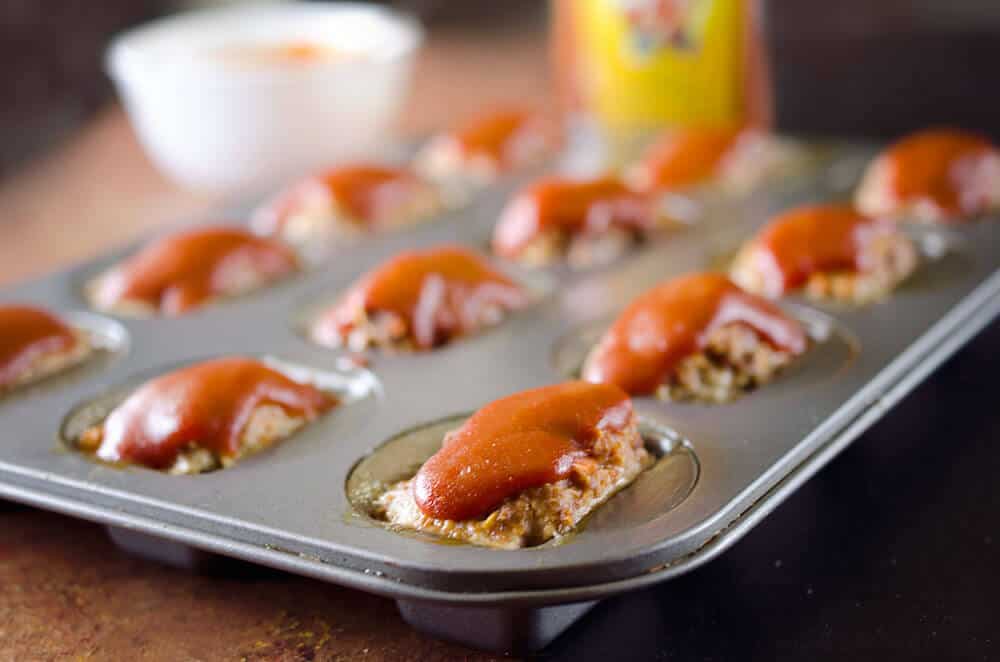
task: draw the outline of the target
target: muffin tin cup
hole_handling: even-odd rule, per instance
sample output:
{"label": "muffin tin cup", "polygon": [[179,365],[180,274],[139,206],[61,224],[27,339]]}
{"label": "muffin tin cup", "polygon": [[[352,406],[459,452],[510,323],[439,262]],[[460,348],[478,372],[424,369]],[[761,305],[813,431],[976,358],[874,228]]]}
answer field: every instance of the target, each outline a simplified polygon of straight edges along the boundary
{"label": "muffin tin cup", "polygon": [[89,353],[80,361],[71,365],[64,370],[51,374],[8,391],[0,392],[0,407],[4,401],[9,402],[22,399],[33,399],[46,392],[64,387],[75,382],[93,379],[103,373],[117,360],[127,354],[130,348],[130,336],[125,327],[113,319],[102,314],[75,310],[61,313],[60,317],[81,336],[85,339],[90,348]]}
{"label": "muffin tin cup", "polygon": [[[718,267],[718,256],[730,254],[774,213],[796,204],[825,200],[834,187],[819,177],[795,187],[761,191],[730,205],[705,210],[713,216],[686,229],[654,238],[623,260],[593,272],[547,271],[541,298],[494,328],[430,352],[415,354],[370,353],[368,367],[380,386],[370,397],[331,412],[287,440],[228,469],[197,476],[172,476],[140,468],[120,469],[97,464],[58,441],[63,422],[76,406],[179,365],[220,355],[276,356],[309,370],[336,372],[348,353],[313,345],[296,328],[305,304],[341,293],[362,273],[401,250],[454,241],[481,248],[511,187],[494,191],[460,213],[356,245],[276,287],[211,306],[177,319],[119,319],[130,349],[85,375],[0,401],[0,423],[6,431],[0,449],[0,496],[115,526],[114,540],[132,552],[199,569],[202,552],[237,558],[399,599],[403,617],[421,629],[495,651],[541,647],[599,599],[663,581],[692,569],[723,552],[1000,312],[1000,232],[995,220],[948,229],[961,239],[926,264],[885,302],[856,308],[790,299],[790,309],[833,320],[835,342],[821,342],[773,382],[725,406],[635,399],[639,417],[686,440],[700,472],[687,497],[633,521],[615,511],[640,492],[645,476],[612,499],[562,543],[512,551],[436,542],[390,530],[354,508],[348,496],[348,478],[358,462],[407,430],[465,414],[509,393],[564,380],[558,359],[561,343],[583,328],[605,323],[635,296],[662,281],[685,272]],[[105,259],[0,292],[0,299],[33,302],[63,313],[84,308],[79,285],[113,261]],[[169,546],[139,541],[169,539]]]}
{"label": "muffin tin cup", "polygon": [[[662,516],[683,503],[697,484],[700,469],[697,457],[690,442],[674,431],[639,418],[638,427],[646,448],[654,461],[625,488],[613,494],[601,505],[594,509],[569,535],[553,538],[533,548],[539,549],[571,544],[581,532],[599,530],[621,530],[639,526]],[[460,427],[470,417],[470,413],[426,424],[403,432],[360,460],[349,474],[347,485],[348,498],[355,512],[368,518],[371,523],[401,535],[414,537],[442,545],[462,544],[391,525],[377,516],[375,499],[394,484],[412,477],[423,463],[440,448],[447,433]]]}
{"label": "muffin tin cup", "polygon": [[[374,400],[379,396],[381,389],[376,378],[370,371],[346,361],[338,361],[337,365],[322,369],[315,368],[268,355],[251,357],[295,381],[313,386],[325,392],[336,396],[338,402],[336,407],[305,427],[320,424],[327,415],[337,412],[341,421],[349,416],[354,426],[364,426],[366,416],[371,415],[375,406]],[[148,380],[201,361],[221,357],[203,357],[186,363],[164,366],[130,378],[126,382],[75,406],[64,420],[59,433],[60,441],[71,451],[79,452],[78,441],[86,430],[102,423],[112,411],[128,398],[135,390]],[[299,435],[294,434],[287,439],[279,439],[268,448],[262,449],[258,453],[269,453]],[[142,469],[137,466],[128,469],[137,471]]]}

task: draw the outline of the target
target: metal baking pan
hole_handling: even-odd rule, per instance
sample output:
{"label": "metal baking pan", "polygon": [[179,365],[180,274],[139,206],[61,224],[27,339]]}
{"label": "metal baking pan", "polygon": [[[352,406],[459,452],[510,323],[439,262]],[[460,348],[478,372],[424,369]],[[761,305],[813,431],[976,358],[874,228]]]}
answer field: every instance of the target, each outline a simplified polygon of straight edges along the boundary
{"label": "metal baking pan", "polygon": [[[507,651],[544,646],[600,599],[671,578],[696,567],[724,551],[1000,312],[1000,230],[991,220],[947,232],[918,232],[929,256],[920,270],[885,303],[859,308],[790,301],[788,310],[808,322],[817,340],[811,352],[775,382],[731,404],[711,406],[638,399],[635,406],[649,429],[667,431],[659,463],[599,510],[567,541],[514,552],[443,543],[387,530],[352,502],[348,487],[355,466],[391,468],[383,444],[402,449],[399,472],[432,451],[443,425],[502,395],[566,378],[577,368],[589,344],[626,302],[659,281],[690,270],[717,267],[773,213],[795,204],[835,198],[857,177],[870,149],[838,149],[813,177],[737,200],[704,200],[701,218],[692,228],[661,235],[620,261],[589,273],[555,269],[540,274],[540,301],[491,330],[424,355],[371,355],[370,373],[344,371],[342,353],[312,345],[298,330],[304,311],[347,287],[361,272],[401,249],[452,240],[483,247],[510,187],[495,190],[473,206],[412,229],[361,243],[334,254],[309,272],[269,289],[176,319],[116,320],[87,315],[103,329],[115,329],[120,342],[102,362],[0,401],[0,496],[108,524],[116,541],[130,551],[188,567],[201,565],[209,553],[242,559],[395,598],[405,619],[420,629],[482,648]],[[276,357],[309,370],[367,380],[368,390],[287,442],[223,471],[192,477],[171,476],[144,469],[123,470],[96,464],[65,446],[60,431],[85,407],[178,364],[233,353]],[[0,300],[33,301],[64,313],[84,310],[82,284],[130,250],[0,292]]]}

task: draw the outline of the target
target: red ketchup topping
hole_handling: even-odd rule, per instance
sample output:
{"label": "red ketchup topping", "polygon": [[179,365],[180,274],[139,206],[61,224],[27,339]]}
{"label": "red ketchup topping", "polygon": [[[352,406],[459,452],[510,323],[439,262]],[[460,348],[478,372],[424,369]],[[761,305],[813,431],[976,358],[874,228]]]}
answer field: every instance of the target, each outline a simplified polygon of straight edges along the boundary
{"label": "red ketchup topping", "polygon": [[526,489],[558,481],[568,476],[575,462],[586,455],[602,432],[620,432],[632,422],[633,410],[628,395],[616,386],[575,381],[521,392],[495,401],[479,410],[458,429],[447,435],[441,449],[422,466],[412,482],[415,501],[423,513],[437,519],[463,520],[482,516],[502,503],[505,499]]}
{"label": "red ketchup topping", "polygon": [[405,168],[361,163],[339,166],[307,179],[292,187],[256,214],[255,226],[265,233],[274,233],[280,230],[290,218],[318,201],[334,202],[345,214],[345,220],[358,222],[374,230],[380,220],[392,215],[398,208],[407,206],[414,194],[426,186],[413,171]]}
{"label": "red ketchup topping", "polygon": [[264,279],[275,279],[298,269],[297,259],[292,251],[277,241],[259,237],[244,229],[222,226],[183,232],[165,237],[148,245],[102,278],[93,296],[102,307],[111,307],[124,300],[140,300],[157,307],[163,315],[174,316],[188,312],[214,296],[225,294],[226,267],[234,269],[248,266]]}
{"label": "red ketchup topping", "polygon": [[747,130],[740,127],[693,127],[670,130],[649,148],[637,168],[645,175],[644,187],[650,190],[675,190],[693,186],[708,181],[717,175],[720,165],[730,150]]}
{"label": "red ketchup topping", "polygon": [[846,270],[863,272],[871,267],[866,261],[865,246],[874,235],[891,231],[894,226],[890,220],[875,219],[862,215],[849,206],[833,205],[813,205],[793,209],[774,218],[759,233],[753,241],[751,258],[756,269],[763,275],[763,290],[769,296],[776,297],[804,285],[812,274],[825,271]]}
{"label": "red ketchup topping", "polygon": [[551,138],[540,118],[532,112],[522,109],[501,109],[474,117],[445,137],[452,140],[464,157],[483,156],[501,168],[513,168],[519,165],[523,143],[532,142],[550,142]]}
{"label": "red ketchup topping", "polygon": [[26,306],[0,306],[0,389],[10,386],[39,359],[48,354],[71,351],[79,341],[71,328],[54,316],[43,310]]}
{"label": "red ketchup topping", "polygon": [[699,273],[682,276],[663,283],[634,301],[620,316],[601,340],[583,368],[583,378],[592,382],[616,384],[631,395],[653,394],[681,360],[704,348],[713,330],[737,322],[752,328],[775,346],[797,355],[806,350],[807,338],[801,326],[768,301],[745,292],[720,273]]}
{"label": "red ketchup topping", "polygon": [[901,205],[923,199],[929,200],[943,212],[953,216],[970,215],[981,211],[987,197],[986,192],[978,191],[975,173],[978,159],[990,155],[997,155],[997,151],[988,139],[973,133],[952,129],[931,129],[912,134],[891,146],[880,158],[885,165],[890,195]]}
{"label": "red ketchup topping", "polygon": [[528,300],[523,289],[495,269],[481,256],[458,245],[446,245],[427,249],[403,252],[362,277],[317,323],[313,335],[322,340],[345,336],[355,324],[359,312],[364,312],[370,317],[380,312],[392,313],[404,322],[418,348],[427,349],[467,332],[477,325],[485,306],[499,306],[505,309],[520,307]]}
{"label": "red ketchup topping", "polygon": [[599,234],[613,227],[642,231],[649,229],[657,222],[654,206],[649,198],[628,188],[621,180],[613,177],[605,177],[589,180],[572,180],[552,177],[543,179],[518,193],[508,204],[495,227],[492,244],[494,252],[503,257],[514,258],[531,242],[548,231],[557,231],[572,234]]}
{"label": "red ketchup topping", "polygon": [[337,404],[337,399],[312,386],[299,383],[258,361],[240,357],[230,357],[203,362],[180,369],[145,383],[111,413],[104,423],[102,443],[97,452],[98,457],[106,461],[135,463],[158,469],[167,469],[175,462],[180,451],[194,443],[223,457],[233,457],[240,451],[241,435],[255,409],[264,405],[279,405],[288,415],[314,419]]}

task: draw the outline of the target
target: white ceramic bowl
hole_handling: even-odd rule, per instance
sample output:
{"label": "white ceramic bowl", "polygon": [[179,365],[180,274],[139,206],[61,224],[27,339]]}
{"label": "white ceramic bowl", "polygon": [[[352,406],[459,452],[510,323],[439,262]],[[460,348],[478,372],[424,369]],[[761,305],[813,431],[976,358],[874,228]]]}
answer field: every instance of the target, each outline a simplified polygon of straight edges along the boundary
{"label": "white ceramic bowl", "polygon": [[[199,11],[168,17],[122,33],[110,43],[105,64],[139,137],[151,158],[167,174],[187,187],[228,191],[264,190],[332,162],[369,154],[382,147],[407,87],[413,56],[424,35],[415,20],[383,8],[353,3],[299,3],[295,2]],[[300,43],[321,45],[345,53],[345,57],[295,61],[277,59],[261,61],[220,56],[236,49],[268,48]]]}

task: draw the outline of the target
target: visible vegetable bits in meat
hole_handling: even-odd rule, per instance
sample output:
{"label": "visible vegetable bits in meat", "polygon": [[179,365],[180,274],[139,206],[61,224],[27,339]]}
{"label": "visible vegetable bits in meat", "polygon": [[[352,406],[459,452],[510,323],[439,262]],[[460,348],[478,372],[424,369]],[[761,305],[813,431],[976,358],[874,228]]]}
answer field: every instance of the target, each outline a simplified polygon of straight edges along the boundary
{"label": "visible vegetable bits in meat", "polygon": [[180,369],[145,383],[110,413],[102,423],[85,431],[77,441],[77,446],[106,462],[135,464],[172,473],[199,473],[229,465],[241,458],[285,438],[338,404],[337,398],[310,385],[297,382],[259,361],[241,357],[230,357],[203,362]]}
{"label": "visible vegetable bits in meat", "polygon": [[217,226],[180,232],[155,240],[134,255],[114,267],[89,284],[87,294],[96,309],[132,316],[176,316],[188,313],[215,299],[238,296],[261,288],[298,270],[298,260],[293,251],[277,241],[259,237],[242,228],[226,226]]}
{"label": "visible vegetable bits in meat", "polygon": [[541,266],[564,260],[575,267],[584,268],[609,262],[623,254],[653,230],[671,223],[659,210],[653,198],[628,188],[620,179],[609,177],[582,180],[548,177],[537,181],[514,196],[503,210],[494,231],[492,243],[493,251],[499,256],[531,266]]}
{"label": "visible vegetable bits in meat", "polygon": [[445,439],[440,451],[424,464],[413,479],[396,484],[378,499],[382,514],[391,524],[473,544],[508,549],[535,545],[571,532],[587,514],[635,479],[653,460],[644,447],[628,395],[615,386],[572,382],[516,393],[485,406]]}
{"label": "visible vegetable bits in meat", "polygon": [[794,209],[778,216],[742,248],[731,270],[733,279],[750,292],[773,298],[801,288],[811,297],[859,304],[883,299],[915,270],[920,258],[913,243],[891,220],[870,218],[846,206],[832,205],[812,205]]}
{"label": "visible vegetable bits in meat", "polygon": [[296,183],[256,211],[252,223],[257,231],[303,247],[325,241],[376,233],[416,223],[427,219],[442,208],[442,200],[435,187],[407,168],[360,163],[338,166]]}
{"label": "visible vegetable bits in meat", "polygon": [[398,350],[427,350],[500,322],[509,311],[522,307],[528,302],[527,293],[509,278],[493,268],[483,257],[461,246],[446,245],[427,249],[404,252],[363,276],[333,307],[321,314],[310,330],[311,337],[320,344],[360,351],[370,346]]}
{"label": "visible vegetable bits in meat", "polygon": [[807,349],[808,341],[802,326],[765,299],[746,293],[721,274],[702,273],[687,275],[665,282],[634,301],[618,318],[587,357],[581,374],[590,382],[615,384],[632,395],[654,395],[667,399],[695,399],[708,402],[726,402],[755,387],[767,383],[785,366]]}

